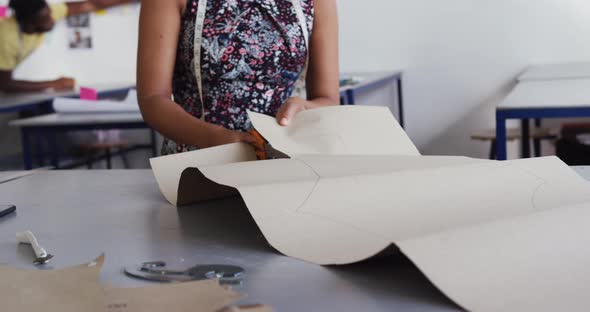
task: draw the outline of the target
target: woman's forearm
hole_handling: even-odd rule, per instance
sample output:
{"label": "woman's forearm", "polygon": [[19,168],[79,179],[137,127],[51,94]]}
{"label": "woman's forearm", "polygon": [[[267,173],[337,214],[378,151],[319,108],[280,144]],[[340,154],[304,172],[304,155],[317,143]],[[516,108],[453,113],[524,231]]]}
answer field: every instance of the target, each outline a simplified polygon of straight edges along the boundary
{"label": "woman's forearm", "polygon": [[309,105],[310,106],[306,109],[310,109],[328,106],[335,106],[340,104],[340,100],[339,98],[337,99],[329,97],[317,97],[308,101]]}
{"label": "woman's forearm", "polygon": [[140,100],[141,111],[145,121],[153,128],[166,137],[180,144],[186,144],[199,147],[206,147],[210,145],[208,141],[211,137],[211,131],[215,130],[213,125],[194,117],[188,113],[180,106],[163,96],[151,96]]}
{"label": "woman's forearm", "polygon": [[8,93],[29,92],[43,91],[50,88],[54,87],[56,81],[28,81],[12,80],[1,86],[0,90]]}

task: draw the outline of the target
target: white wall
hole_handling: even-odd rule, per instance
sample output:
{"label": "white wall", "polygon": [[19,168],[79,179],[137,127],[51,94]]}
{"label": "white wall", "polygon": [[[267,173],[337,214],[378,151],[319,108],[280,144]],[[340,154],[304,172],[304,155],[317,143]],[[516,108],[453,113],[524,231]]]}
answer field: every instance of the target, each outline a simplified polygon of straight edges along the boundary
{"label": "white wall", "polygon": [[[91,86],[95,84],[114,83],[126,83],[135,81],[135,76],[138,29],[139,5],[126,5],[110,9],[106,15],[91,15],[91,24],[93,39],[93,50],[69,50],[65,21],[59,22],[51,33],[47,34],[46,39],[40,48],[18,67],[14,74],[16,78],[35,80],[55,79],[63,76],[74,77],[80,85]],[[0,118],[0,157],[9,154],[15,154],[21,151],[19,132],[15,129],[7,126],[8,122],[16,118],[16,114],[2,114]],[[8,0],[0,0],[0,5],[7,5]],[[48,2],[59,2],[59,0],[53,0]]]}
{"label": "white wall", "polygon": [[15,72],[16,77],[26,79],[53,79],[63,76],[74,77],[81,85],[91,85],[95,83],[135,81],[136,56],[137,50],[139,5],[126,5],[110,9],[106,15],[91,14],[91,23],[93,46],[92,50],[69,50],[65,21],[61,21],[47,37],[41,48],[28,58]]}
{"label": "white wall", "polygon": [[454,154],[487,157],[488,145],[470,141],[469,135],[474,129],[494,128],[494,106],[511,88],[516,75],[529,64],[590,60],[590,3],[586,0],[410,0],[338,0],[341,35],[341,66],[343,71],[353,71],[401,69],[405,71],[406,116],[408,132],[424,154]]}

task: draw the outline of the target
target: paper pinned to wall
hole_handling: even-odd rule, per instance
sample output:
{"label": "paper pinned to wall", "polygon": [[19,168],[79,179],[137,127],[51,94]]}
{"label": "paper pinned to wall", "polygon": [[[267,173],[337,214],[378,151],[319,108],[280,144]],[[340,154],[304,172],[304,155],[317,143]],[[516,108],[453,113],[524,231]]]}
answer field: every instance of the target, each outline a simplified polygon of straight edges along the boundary
{"label": "paper pinned to wall", "polygon": [[70,49],[75,50],[87,50],[92,48],[93,44],[91,22],[91,16],[88,12],[83,14],[74,15],[66,17],[66,22],[68,34],[68,38],[69,42],[68,45]]}
{"label": "paper pinned to wall", "polygon": [[[364,260],[395,244],[447,295],[469,311],[554,311],[566,306],[570,310],[584,310],[590,303],[585,290],[590,278],[586,265],[590,262],[590,249],[584,248],[590,240],[590,197],[590,185],[556,157],[501,162],[455,157],[418,156],[405,140],[406,136],[400,128],[393,127],[392,133],[373,132],[392,117],[376,113],[372,107],[327,108],[298,115],[288,128],[280,128],[272,117],[253,114],[252,121],[259,132],[276,148],[290,155],[291,159],[226,163],[203,162],[202,159],[228,158],[223,152],[239,148],[235,145],[152,159],[153,170],[162,191],[172,204],[184,204],[168,194],[188,192],[192,194],[192,201],[208,200],[211,193],[231,195],[239,193],[268,242],[279,251],[289,256],[320,264],[345,264]],[[333,116],[355,116],[357,121],[346,125],[347,129],[362,129],[357,132],[340,130],[343,126],[331,120]],[[395,137],[402,147],[382,147]],[[326,147],[323,140],[336,137],[340,142]],[[203,187],[208,193],[196,192]]]}

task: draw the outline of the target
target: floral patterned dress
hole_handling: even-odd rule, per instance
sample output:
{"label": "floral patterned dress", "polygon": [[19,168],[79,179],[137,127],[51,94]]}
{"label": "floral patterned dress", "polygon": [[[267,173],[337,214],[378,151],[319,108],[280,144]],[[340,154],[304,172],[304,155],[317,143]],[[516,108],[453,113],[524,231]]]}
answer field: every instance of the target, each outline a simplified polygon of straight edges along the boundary
{"label": "floral patterned dress", "polygon": [[[297,15],[290,0],[209,0],[204,23],[201,63],[205,121],[223,126],[231,130],[246,131],[252,128],[247,115],[247,110],[275,116],[282,104],[291,96],[305,65],[307,54],[306,42]],[[187,0],[186,12],[182,18],[173,79],[173,91],[174,101],[189,113],[198,118],[202,117],[202,109],[195,75],[194,52],[195,25],[198,0]],[[178,144],[166,138],[161,152],[165,155],[193,150],[197,147],[182,144]],[[314,6],[314,0],[298,0],[301,1],[309,33],[312,33]]]}

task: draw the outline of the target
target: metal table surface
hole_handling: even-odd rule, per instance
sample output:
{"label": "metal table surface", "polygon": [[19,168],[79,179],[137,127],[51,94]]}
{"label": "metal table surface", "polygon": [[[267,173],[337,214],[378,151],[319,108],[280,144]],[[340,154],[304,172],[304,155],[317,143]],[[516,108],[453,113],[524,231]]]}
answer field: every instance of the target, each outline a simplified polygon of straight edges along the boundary
{"label": "metal table surface", "polygon": [[33,254],[30,247],[16,244],[15,232],[32,230],[44,248],[56,256],[47,268],[59,268],[88,262],[102,253],[106,253],[106,262],[101,275],[102,282],[121,287],[131,287],[147,283],[126,277],[121,271],[124,266],[144,261],[159,260],[182,262],[190,266],[196,264],[230,264],[244,267],[247,274],[243,285],[235,290],[249,295],[239,303],[264,303],[272,306],[278,311],[455,311],[460,310],[428,281],[412,263],[399,253],[392,252],[354,265],[326,267],[308,263],[281,255],[268,245],[240,198],[230,199],[177,209],[166,202],[150,170],[98,171],[44,171],[12,181],[0,184],[0,204],[13,204],[17,206],[17,214],[0,219],[0,263],[25,268],[34,268],[32,261]]}

